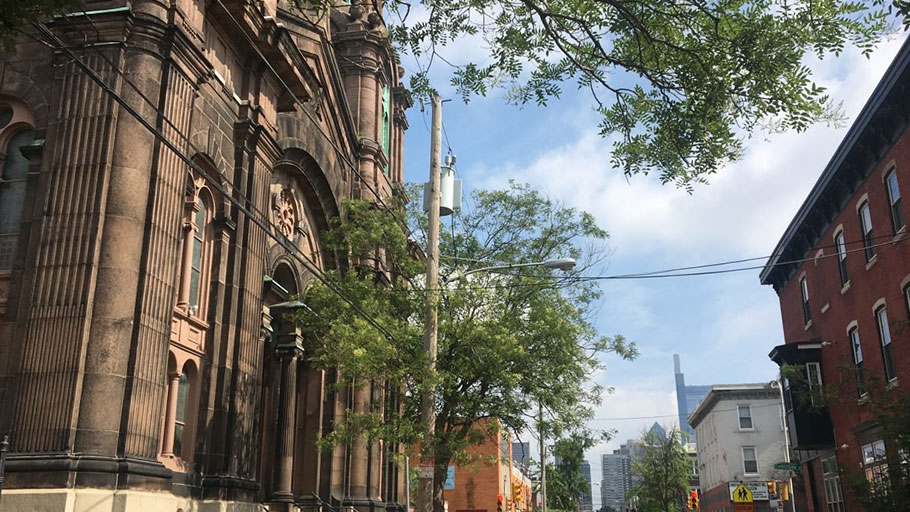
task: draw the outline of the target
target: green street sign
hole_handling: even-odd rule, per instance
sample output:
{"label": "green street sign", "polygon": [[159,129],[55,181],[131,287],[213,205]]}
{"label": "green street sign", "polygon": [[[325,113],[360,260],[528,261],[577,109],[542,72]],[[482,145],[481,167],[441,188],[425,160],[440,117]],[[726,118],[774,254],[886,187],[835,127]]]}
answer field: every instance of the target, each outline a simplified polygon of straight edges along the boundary
{"label": "green street sign", "polygon": [[798,462],[779,462],[774,465],[775,469],[783,470],[800,471],[801,469],[801,464]]}

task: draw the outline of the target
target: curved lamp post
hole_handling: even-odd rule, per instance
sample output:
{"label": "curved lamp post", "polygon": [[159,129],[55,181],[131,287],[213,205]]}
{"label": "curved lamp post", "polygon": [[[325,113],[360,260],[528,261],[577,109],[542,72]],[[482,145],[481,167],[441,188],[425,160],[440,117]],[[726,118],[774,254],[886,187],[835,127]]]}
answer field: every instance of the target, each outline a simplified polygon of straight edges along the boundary
{"label": "curved lamp post", "polygon": [[489,271],[515,269],[513,268],[542,267],[565,271],[569,271],[574,269],[576,265],[576,260],[572,258],[558,258],[538,262],[510,264],[484,267],[467,271],[463,273],[456,272],[446,280],[450,281],[463,278],[470,274]]}

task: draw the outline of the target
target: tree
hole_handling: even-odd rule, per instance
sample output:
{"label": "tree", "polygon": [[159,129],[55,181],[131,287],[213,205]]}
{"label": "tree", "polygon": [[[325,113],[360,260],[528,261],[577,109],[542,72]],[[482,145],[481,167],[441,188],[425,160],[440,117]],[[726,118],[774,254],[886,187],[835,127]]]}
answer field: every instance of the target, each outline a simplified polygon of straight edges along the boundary
{"label": "tree", "polygon": [[596,444],[594,439],[586,432],[575,432],[554,442],[551,452],[556,462],[547,464],[547,509],[573,512],[579,509],[581,494],[591,494],[590,482],[582,475],[582,464],[584,460],[584,451],[592,447]]}
{"label": "tree", "polygon": [[910,499],[910,460],[906,454],[910,454],[910,396],[894,393],[879,386],[870,387],[869,407],[874,413],[881,429],[881,438],[885,441],[887,453],[883,454],[887,459],[886,471],[882,477],[870,480],[864,471],[841,464],[840,468],[845,486],[851,491],[857,503],[867,512],[887,512],[905,509]]}
{"label": "tree", "polygon": [[1,0],[0,5],[0,43],[5,49],[10,50],[16,37],[31,23],[51,15],[78,9],[85,3],[81,0]]}
{"label": "tree", "polygon": [[638,511],[643,512],[677,512],[685,506],[685,497],[688,486],[688,476],[691,471],[691,463],[684,445],[684,434],[674,428],[667,430],[665,437],[659,435],[652,429],[641,438],[642,454],[633,462],[633,473],[639,477],[638,485],[631,491],[631,496],[638,499]]}
{"label": "tree", "polygon": [[[603,389],[588,378],[602,367],[598,356],[606,352],[630,359],[638,352],[620,336],[601,336],[589,322],[600,294],[596,284],[578,278],[578,273],[604,259],[603,243],[607,235],[589,215],[550,201],[526,186],[512,185],[506,190],[473,192],[473,208],[453,219],[453,229],[443,229],[440,244],[443,261],[436,373],[426,373],[423,346],[423,264],[413,257],[415,250],[387,213],[359,200],[345,203],[345,218],[336,220],[324,243],[349,269],[325,271],[329,285],[316,283],[302,297],[310,309],[298,312],[295,319],[311,339],[311,358],[316,366],[337,369],[351,387],[380,378],[391,384],[386,389],[400,389],[401,415],[371,411],[350,415],[323,443],[347,442],[358,436],[375,436],[407,443],[420,442],[435,458],[434,510],[443,511],[442,486],[449,461],[464,462],[466,447],[482,442],[500,428],[519,433],[536,425],[538,404],[545,410],[544,432],[550,439],[583,427]],[[502,273],[476,273],[459,280],[456,275],[487,265],[530,262],[569,256],[582,262],[576,272],[562,276],[542,267],[522,268]],[[436,391],[435,437],[421,440],[418,395],[431,385]],[[420,205],[411,204],[408,213],[414,236],[420,244],[427,224]],[[383,328],[382,332],[362,317],[338,292],[367,312]]]}
{"label": "tree", "polygon": [[[658,171],[663,181],[690,186],[741,155],[744,138],[761,128],[804,130],[814,122],[841,118],[822,87],[816,85],[803,59],[809,52],[821,57],[842,52],[850,44],[868,53],[883,35],[893,30],[891,20],[906,13],[907,2],[832,0],[793,2],[782,0],[504,0],[481,2],[474,0],[390,0],[382,3],[383,18],[398,49],[425,61],[410,77],[411,89],[422,93],[430,89],[429,74],[433,62],[452,66],[451,82],[465,100],[499,86],[506,89],[508,102],[546,104],[572,82],[589,94],[600,116],[600,133],[613,139],[613,164],[628,174]],[[483,41],[484,56],[473,61],[451,62],[440,49],[467,36]],[[311,8],[314,0],[294,0]]]}

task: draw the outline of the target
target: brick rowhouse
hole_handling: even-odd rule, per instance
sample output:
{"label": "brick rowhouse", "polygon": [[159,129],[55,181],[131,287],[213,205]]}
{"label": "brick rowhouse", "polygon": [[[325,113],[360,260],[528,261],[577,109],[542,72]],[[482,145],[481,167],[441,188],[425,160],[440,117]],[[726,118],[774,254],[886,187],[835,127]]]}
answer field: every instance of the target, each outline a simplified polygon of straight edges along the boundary
{"label": "brick rowhouse", "polygon": [[907,327],[910,274],[910,247],[907,206],[899,194],[910,192],[910,146],[908,88],[910,81],[910,47],[905,43],[884,75],[779,242],[761,274],[761,283],[773,286],[779,297],[785,343],[774,348],[769,355],[776,363],[795,367],[784,372],[785,380],[785,399],[791,444],[802,463],[805,506],[810,512],[860,510],[842,482],[843,471],[864,474],[872,480],[883,478],[886,464],[899,458],[877,421],[873,397],[893,398],[910,390],[910,331]]}

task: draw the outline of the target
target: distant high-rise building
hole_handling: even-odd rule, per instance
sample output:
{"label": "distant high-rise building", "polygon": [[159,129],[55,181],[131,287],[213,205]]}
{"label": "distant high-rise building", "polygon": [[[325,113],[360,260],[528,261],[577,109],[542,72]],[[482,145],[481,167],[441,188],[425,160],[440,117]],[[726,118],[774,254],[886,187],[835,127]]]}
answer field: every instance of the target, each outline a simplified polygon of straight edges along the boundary
{"label": "distant high-rise building", "polygon": [[590,462],[586,461],[582,461],[581,470],[582,477],[585,482],[585,487],[579,499],[579,512],[593,512],[592,484],[591,469]]}
{"label": "distant high-rise building", "polygon": [[679,354],[673,354],[679,425],[680,430],[687,433],[690,437],[690,441],[694,441],[694,431],[688,423],[688,417],[712,386],[707,385],[689,386],[685,385],[685,377],[681,370]]}
{"label": "distant high-rise building", "polygon": [[609,507],[617,512],[621,512],[627,493],[632,489],[631,472],[631,458],[628,453],[622,454],[621,450],[616,450],[611,454],[602,454],[602,463],[601,503],[603,507]]}
{"label": "distant high-rise building", "polygon": [[520,466],[521,471],[527,474],[530,466],[530,461],[531,447],[529,442],[512,442],[512,454],[513,464]]}

